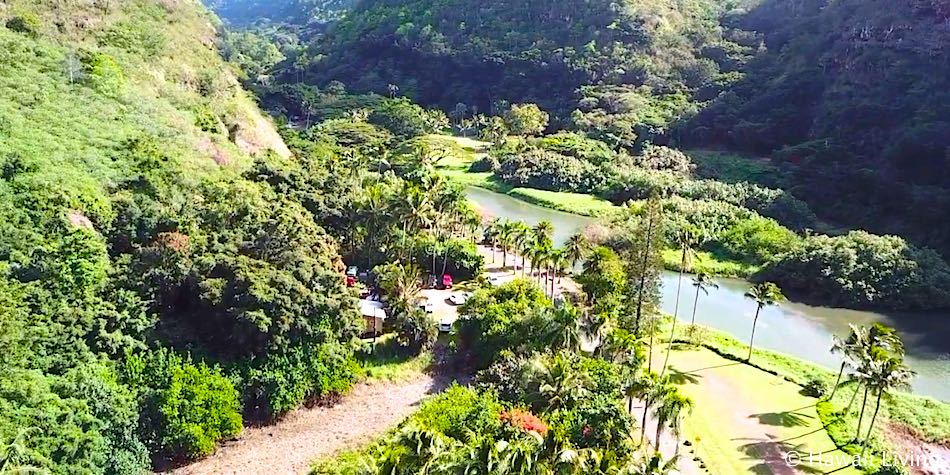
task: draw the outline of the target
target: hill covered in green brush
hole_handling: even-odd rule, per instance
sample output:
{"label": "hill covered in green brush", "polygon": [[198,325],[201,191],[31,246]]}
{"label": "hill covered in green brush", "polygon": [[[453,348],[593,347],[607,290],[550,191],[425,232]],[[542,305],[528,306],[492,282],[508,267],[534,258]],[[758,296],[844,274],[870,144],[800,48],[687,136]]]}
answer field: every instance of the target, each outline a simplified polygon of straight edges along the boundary
{"label": "hill covered in green brush", "polygon": [[[217,23],[213,16],[194,0],[131,0],[119,2],[41,2],[14,0],[0,4],[0,464],[5,472],[134,474],[211,453],[217,441],[239,433],[244,419],[270,419],[297,406],[305,399],[347,388],[356,369],[353,353],[358,320],[354,298],[343,287],[336,241],[316,222],[317,205],[306,210],[300,201],[277,192],[263,178],[301,166],[268,119],[263,116],[217,51]],[[314,157],[305,176],[314,183],[327,175]],[[327,210],[334,202],[315,191],[307,197]],[[313,187],[339,196],[330,185]],[[312,147],[315,158],[330,152]]]}

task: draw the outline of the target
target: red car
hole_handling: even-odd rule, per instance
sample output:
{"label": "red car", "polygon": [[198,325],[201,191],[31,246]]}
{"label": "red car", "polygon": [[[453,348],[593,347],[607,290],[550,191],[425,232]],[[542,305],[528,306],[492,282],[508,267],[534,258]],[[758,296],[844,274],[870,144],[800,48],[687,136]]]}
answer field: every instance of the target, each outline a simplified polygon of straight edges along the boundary
{"label": "red car", "polygon": [[442,277],[442,284],[443,288],[450,289],[453,285],[453,280],[450,274],[444,274]]}

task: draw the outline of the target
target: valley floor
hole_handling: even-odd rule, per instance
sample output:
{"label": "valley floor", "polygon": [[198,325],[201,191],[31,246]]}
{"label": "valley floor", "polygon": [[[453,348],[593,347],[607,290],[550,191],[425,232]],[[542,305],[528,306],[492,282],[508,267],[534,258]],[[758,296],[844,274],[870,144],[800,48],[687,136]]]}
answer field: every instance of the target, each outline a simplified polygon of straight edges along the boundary
{"label": "valley floor", "polygon": [[359,384],[338,404],[331,407],[300,408],[276,424],[257,428],[247,428],[238,439],[223,444],[214,455],[171,472],[180,475],[238,474],[247,475],[286,475],[307,473],[313,460],[360,446],[378,437],[397,424],[417,409],[420,402],[429,395],[439,392],[445,387],[444,382],[420,372],[417,376],[396,382],[377,381]]}

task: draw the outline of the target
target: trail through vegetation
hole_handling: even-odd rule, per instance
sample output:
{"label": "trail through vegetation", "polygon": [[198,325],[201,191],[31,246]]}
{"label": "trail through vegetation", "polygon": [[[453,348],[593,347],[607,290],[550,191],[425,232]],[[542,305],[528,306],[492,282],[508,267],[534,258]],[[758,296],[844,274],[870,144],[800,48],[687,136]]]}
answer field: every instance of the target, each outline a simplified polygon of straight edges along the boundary
{"label": "trail through vegetation", "polygon": [[417,409],[418,404],[429,395],[440,391],[444,386],[441,381],[420,373],[417,377],[397,382],[376,382],[360,384],[338,404],[331,407],[320,406],[295,410],[275,425],[247,429],[239,439],[225,443],[213,456],[170,472],[181,475],[270,473],[275,474],[298,474],[307,472],[312,461],[346,449],[352,449],[381,435]]}

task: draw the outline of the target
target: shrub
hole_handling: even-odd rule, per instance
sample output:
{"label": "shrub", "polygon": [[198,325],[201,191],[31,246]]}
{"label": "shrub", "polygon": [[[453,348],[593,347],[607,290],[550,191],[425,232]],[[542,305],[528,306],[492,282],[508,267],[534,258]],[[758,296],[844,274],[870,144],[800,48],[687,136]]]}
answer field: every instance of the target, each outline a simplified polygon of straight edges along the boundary
{"label": "shrub", "polygon": [[113,96],[118,94],[124,85],[125,81],[125,75],[119,63],[111,56],[104,53],[98,52],[88,54],[82,58],[83,65],[85,70],[86,76],[92,86],[104,94]]}
{"label": "shrub", "polygon": [[505,115],[505,121],[512,134],[519,135],[535,135],[540,133],[548,126],[549,115],[534,104],[514,104]]}
{"label": "shrub", "polygon": [[38,34],[40,26],[40,20],[38,16],[31,12],[22,12],[7,20],[5,25],[9,29],[13,31],[31,36],[35,36]]}
{"label": "shrub", "polygon": [[602,182],[599,169],[588,161],[574,157],[538,149],[529,149],[525,151],[512,153],[499,157],[499,164],[496,174],[500,179],[514,186],[524,186],[553,191],[572,191],[584,193],[589,193],[599,188]]}
{"label": "shrub", "polygon": [[490,391],[478,391],[455,384],[441,394],[424,403],[416,414],[412,416],[412,420],[428,430],[437,432],[459,440],[465,440],[470,432],[478,434],[488,434],[496,432],[502,426],[498,415],[504,407]]}
{"label": "shrub", "polygon": [[231,381],[214,368],[202,363],[196,363],[169,350],[162,349],[142,355],[131,355],[126,359],[125,378],[131,386],[139,389],[142,412],[140,431],[143,440],[157,456],[173,459],[181,458],[192,459],[212,454],[218,441],[238,434],[242,427],[239,396]]}
{"label": "shrub", "polygon": [[727,229],[717,237],[718,245],[728,254],[737,259],[750,259],[756,263],[768,261],[792,249],[800,243],[800,238],[794,233],[771,219],[758,217],[752,217],[738,222]]}
{"label": "shrub", "polygon": [[817,378],[813,378],[804,385],[802,390],[802,394],[811,397],[819,398],[825,395],[827,391],[827,386],[826,382],[822,379]]}
{"label": "shrub", "polygon": [[360,371],[359,365],[351,348],[345,344],[328,342],[324,343],[296,346],[269,355],[253,366],[245,369],[242,386],[245,397],[245,414],[253,420],[271,420],[298,407],[310,398],[331,396],[344,393],[350,388]]}
{"label": "shrub", "polygon": [[387,99],[382,101],[374,107],[369,117],[369,122],[384,128],[396,135],[405,138],[415,137],[440,131],[448,126],[448,120],[442,111],[429,111],[403,97],[398,99]]}

